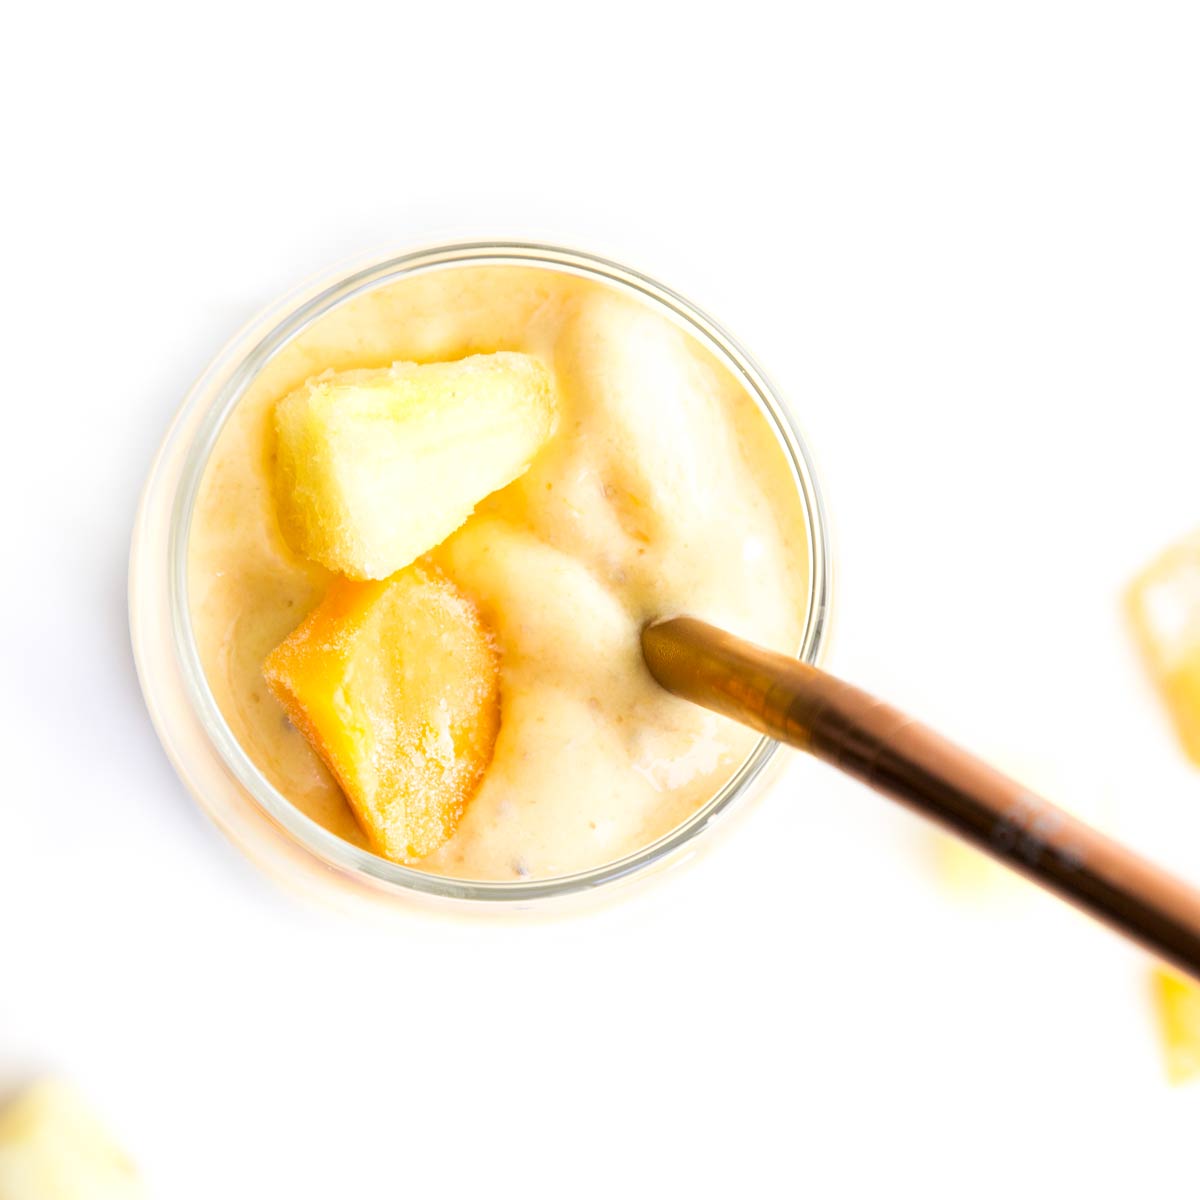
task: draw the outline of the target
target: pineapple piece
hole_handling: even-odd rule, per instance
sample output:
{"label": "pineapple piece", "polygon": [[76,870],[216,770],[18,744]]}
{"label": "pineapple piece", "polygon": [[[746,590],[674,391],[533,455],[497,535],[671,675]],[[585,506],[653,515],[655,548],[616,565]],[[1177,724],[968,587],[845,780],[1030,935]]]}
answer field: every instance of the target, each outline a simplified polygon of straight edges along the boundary
{"label": "pineapple piece", "polygon": [[1169,711],[1184,751],[1200,766],[1200,531],[1167,551],[1136,580],[1129,591],[1128,602],[1132,624],[1145,661]]}
{"label": "pineapple piece", "polygon": [[398,363],[389,368],[318,375],[281,400],[274,411],[277,440],[276,485],[281,526],[290,544],[308,557],[353,579],[384,579],[427,553],[463,524],[481,500],[523,474],[556,427],[556,403],[551,374],[536,357],[500,351],[444,363]]}
{"label": "pineapple piece", "polygon": [[49,1080],[33,1085],[0,1113],[0,1200],[138,1200],[146,1195],[134,1166],[113,1142],[84,1101],[67,1084]]}
{"label": "pineapple piece", "polygon": [[[1034,793],[1052,799],[1056,805],[1077,818],[1102,829],[1111,825],[1116,812],[1109,779],[1105,774],[1086,763],[1068,763],[1007,753],[1002,749],[994,749],[986,758],[1013,778],[1029,786]],[[1018,873],[965,841],[937,829],[928,832],[936,880],[950,892],[965,900],[993,903],[998,901],[1023,900],[1037,890]]]}
{"label": "pineapple piece", "polygon": [[376,850],[393,861],[410,862],[428,854],[452,836],[464,808],[490,762],[499,725],[498,659],[490,637],[472,604],[434,567],[417,563],[384,582],[335,580],[323,601],[268,657],[263,670],[268,686],[338,780],[358,820]]}
{"label": "pineapple piece", "polygon": [[1153,989],[1159,1032],[1168,1078],[1172,1084],[1181,1084],[1200,1076],[1200,986],[1157,966],[1153,972]]}
{"label": "pineapple piece", "polygon": [[989,899],[1009,889],[1009,885],[1019,886],[1019,877],[984,853],[956,837],[935,829],[929,831],[933,867],[938,883],[960,898]]}

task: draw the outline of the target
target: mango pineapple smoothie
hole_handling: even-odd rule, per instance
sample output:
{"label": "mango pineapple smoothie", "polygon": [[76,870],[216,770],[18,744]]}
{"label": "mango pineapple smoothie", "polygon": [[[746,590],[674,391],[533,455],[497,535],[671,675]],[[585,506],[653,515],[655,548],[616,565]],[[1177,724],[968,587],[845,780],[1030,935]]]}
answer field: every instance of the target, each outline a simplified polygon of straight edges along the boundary
{"label": "mango pineapple smoothie", "polygon": [[413,276],[356,297],[310,325],[256,376],[224,426],[205,470],[189,535],[189,585],[193,628],[209,686],[231,730],[268,780],[296,807],[343,839],[427,871],[476,880],[548,878],[603,865],[651,843],[693,814],[729,780],[754,746],[757,735],[662,692],[642,665],[638,633],[651,617],[687,611],[782,652],[795,652],[806,620],[808,550],[804,510],[776,434],[745,390],[697,341],[650,307],[599,283],[543,268],[490,266],[444,269]]}

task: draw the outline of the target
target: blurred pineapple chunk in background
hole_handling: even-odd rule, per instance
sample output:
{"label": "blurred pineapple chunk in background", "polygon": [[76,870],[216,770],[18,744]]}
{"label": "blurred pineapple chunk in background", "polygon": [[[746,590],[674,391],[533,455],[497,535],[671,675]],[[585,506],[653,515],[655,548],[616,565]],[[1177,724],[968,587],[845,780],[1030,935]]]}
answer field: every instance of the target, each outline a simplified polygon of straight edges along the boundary
{"label": "blurred pineapple chunk in background", "polygon": [[990,903],[995,900],[1011,898],[1019,893],[1022,880],[1017,874],[957,836],[931,828],[927,833],[933,870],[937,883],[959,899]]}
{"label": "blurred pineapple chunk in background", "polygon": [[1184,750],[1192,760],[1200,766],[1200,530],[1161,555],[1133,584],[1128,595],[1128,607],[1134,634],[1153,679],[1169,711]]}
{"label": "blurred pineapple chunk in background", "polygon": [[[1152,679],[1170,715],[1183,750],[1193,762],[1200,766],[1200,530],[1161,554],[1132,584],[1126,600],[1133,634]],[[1176,1085],[1200,1077],[1200,986],[1162,968],[1153,969],[1151,981],[1158,1027],[1168,1079]]]}
{"label": "blurred pineapple chunk in background", "polygon": [[117,1147],[83,1099],[72,1088],[60,1081],[46,1080],[33,1085],[0,1112],[0,1200],[143,1200],[146,1194],[133,1164]]}
{"label": "blurred pineapple chunk in background", "polygon": [[276,409],[276,481],[280,523],[292,547],[330,569],[355,579],[382,579],[409,565],[455,531],[485,497],[522,475],[555,429],[557,414],[553,378],[539,359],[519,353],[499,352],[446,363],[396,363],[391,368],[319,374],[281,400]]}
{"label": "blurred pineapple chunk in background", "polygon": [[417,564],[380,583],[335,579],[322,603],[268,656],[263,673],[272,692],[337,778],[357,818],[376,851],[398,862],[413,861],[431,852],[452,835],[463,810],[491,760],[499,724],[498,657],[473,603],[433,566]]}
{"label": "blurred pineapple chunk in background", "polygon": [[1200,985],[1174,974],[1160,967],[1153,971],[1152,983],[1156,1013],[1167,1075],[1172,1084],[1180,1084],[1200,1077]]}
{"label": "blurred pineapple chunk in background", "polygon": [[[1017,872],[958,837],[933,828],[928,833],[934,875],[939,885],[959,899],[990,905],[995,902],[1016,900],[1037,890],[1037,885],[1031,883]],[[1004,773],[1077,818],[1102,829],[1112,824],[1114,806],[1108,781],[1089,764],[1074,764],[1068,772],[1053,762],[986,753],[984,757]]]}

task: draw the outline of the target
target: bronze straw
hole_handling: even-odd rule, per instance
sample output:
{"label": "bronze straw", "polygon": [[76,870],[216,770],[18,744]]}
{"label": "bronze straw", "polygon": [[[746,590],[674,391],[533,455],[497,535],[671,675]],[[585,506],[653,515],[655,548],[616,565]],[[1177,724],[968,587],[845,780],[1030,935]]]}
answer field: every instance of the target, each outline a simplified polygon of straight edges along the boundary
{"label": "bronze straw", "polygon": [[651,623],[642,632],[642,650],[651,675],[667,690],[825,760],[929,818],[1106,923],[1195,978],[1200,979],[1200,893],[874,697],[814,667],[749,643],[696,619],[678,617]]}

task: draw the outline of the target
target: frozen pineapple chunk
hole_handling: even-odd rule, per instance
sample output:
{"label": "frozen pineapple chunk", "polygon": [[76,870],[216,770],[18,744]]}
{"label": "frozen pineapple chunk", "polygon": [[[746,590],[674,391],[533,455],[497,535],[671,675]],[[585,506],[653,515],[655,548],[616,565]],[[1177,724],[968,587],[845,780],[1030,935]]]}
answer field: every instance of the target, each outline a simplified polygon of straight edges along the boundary
{"label": "frozen pineapple chunk", "polygon": [[490,762],[499,725],[498,661],[492,642],[472,603],[433,567],[417,563],[384,582],[335,580],[323,601],[294,632],[269,655],[263,669],[269,688],[338,780],[358,820],[376,850],[393,861],[408,862],[425,856],[452,836],[464,808]]}
{"label": "frozen pineapple chunk", "polygon": [[1162,968],[1155,968],[1153,974],[1153,989],[1160,1038],[1168,1077],[1171,1083],[1178,1084],[1200,1077],[1200,985],[1182,978]]}
{"label": "frozen pineapple chunk", "polygon": [[44,1081],[33,1086],[0,1113],[0,1200],[138,1200],[146,1195],[135,1168],[114,1143],[83,1100],[68,1086],[58,1081]]}
{"label": "frozen pineapple chunk", "polygon": [[550,372],[535,357],[500,351],[443,364],[398,363],[387,369],[347,371],[316,376],[280,401],[275,411],[277,500],[282,528],[290,543],[308,557],[353,579],[383,579],[429,552],[460,526],[482,499],[522,475],[556,426],[556,401]]}
{"label": "frozen pineapple chunk", "polygon": [[1136,580],[1129,592],[1129,609],[1134,630],[1149,669],[1166,704],[1185,752],[1200,765],[1200,531],[1167,551]]}

